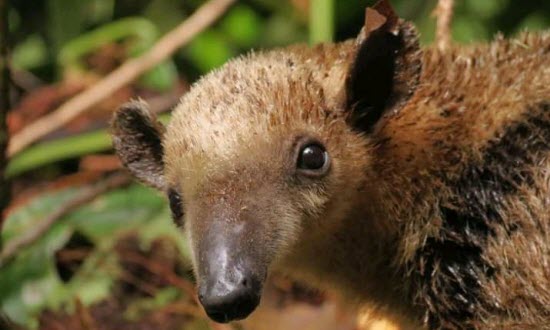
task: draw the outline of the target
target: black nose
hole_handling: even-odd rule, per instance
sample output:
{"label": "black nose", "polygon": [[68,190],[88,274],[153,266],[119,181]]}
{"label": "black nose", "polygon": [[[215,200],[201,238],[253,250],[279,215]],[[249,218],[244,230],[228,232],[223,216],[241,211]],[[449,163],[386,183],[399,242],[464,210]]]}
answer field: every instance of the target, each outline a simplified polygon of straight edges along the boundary
{"label": "black nose", "polygon": [[228,282],[224,279],[214,280],[211,286],[207,283],[199,288],[199,299],[209,317],[213,320],[219,323],[224,323],[245,318],[258,306],[261,294],[261,286],[260,281],[256,280],[252,275],[245,277],[241,277],[234,283]]}

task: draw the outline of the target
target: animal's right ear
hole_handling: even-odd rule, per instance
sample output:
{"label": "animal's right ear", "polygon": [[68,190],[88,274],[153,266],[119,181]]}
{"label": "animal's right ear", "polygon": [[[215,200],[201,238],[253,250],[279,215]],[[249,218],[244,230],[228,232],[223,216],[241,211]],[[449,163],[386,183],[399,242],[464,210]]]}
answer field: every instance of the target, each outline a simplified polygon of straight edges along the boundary
{"label": "animal's right ear", "polygon": [[413,93],[417,86],[420,78],[422,53],[420,49],[417,32],[413,25],[400,19],[394,11],[388,0],[381,0],[371,8],[367,8],[365,14],[365,24],[357,39],[352,61],[345,83],[345,107],[350,111],[349,122],[355,128],[361,131],[369,132],[387,111],[398,111]]}
{"label": "animal's right ear", "polygon": [[157,120],[155,115],[151,113],[146,103],[139,100],[126,103],[119,108],[114,115],[111,124],[113,146],[123,165],[138,179],[144,183],[160,190],[165,190],[165,183],[163,171],[163,155],[162,138],[164,134],[164,126]]}

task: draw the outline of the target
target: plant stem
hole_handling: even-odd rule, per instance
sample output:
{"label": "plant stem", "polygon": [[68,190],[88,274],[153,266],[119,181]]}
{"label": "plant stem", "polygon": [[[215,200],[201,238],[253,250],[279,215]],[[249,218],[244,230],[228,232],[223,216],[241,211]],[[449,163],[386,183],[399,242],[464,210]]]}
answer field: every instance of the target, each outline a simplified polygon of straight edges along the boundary
{"label": "plant stem", "polygon": [[441,51],[445,51],[449,46],[451,42],[452,34],[451,28],[453,12],[454,0],[439,0],[438,4],[433,13],[437,17],[436,26],[435,41],[437,46]]}
{"label": "plant stem", "polygon": [[[9,63],[9,53],[8,36],[9,32],[8,21],[8,7],[7,0],[0,0],[0,88],[0,232],[1,232],[4,220],[4,211],[10,202],[11,186],[4,174],[7,163],[7,153],[6,153],[9,137],[7,127],[7,113],[11,107],[10,98],[10,91],[11,75]],[[0,246],[3,244],[0,240]]]}
{"label": "plant stem", "polygon": [[309,10],[310,18],[309,27],[310,43],[314,44],[322,42],[328,42],[332,41],[334,33],[334,0],[311,0]]}

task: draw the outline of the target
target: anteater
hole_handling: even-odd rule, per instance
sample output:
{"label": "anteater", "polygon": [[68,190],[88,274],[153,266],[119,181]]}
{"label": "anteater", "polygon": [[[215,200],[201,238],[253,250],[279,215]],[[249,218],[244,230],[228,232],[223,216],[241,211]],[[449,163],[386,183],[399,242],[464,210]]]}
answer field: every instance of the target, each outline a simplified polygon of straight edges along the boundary
{"label": "anteater", "polygon": [[129,102],[117,111],[112,124],[114,146],[125,167],[141,181],[166,193],[176,222],[189,239],[201,304],[212,319],[222,323],[247,317],[258,304],[265,279],[273,269],[321,288],[337,288],[353,303],[376,306],[396,320],[403,328],[456,329],[550,329],[550,32],[523,33],[510,41],[500,37],[488,44],[452,46],[443,52],[432,46],[421,50],[414,25],[397,17],[386,0],[366,10],[366,22],[357,39],[312,47],[300,46],[250,54],[233,60],[196,82],[174,110],[169,124],[164,128],[141,100]]}

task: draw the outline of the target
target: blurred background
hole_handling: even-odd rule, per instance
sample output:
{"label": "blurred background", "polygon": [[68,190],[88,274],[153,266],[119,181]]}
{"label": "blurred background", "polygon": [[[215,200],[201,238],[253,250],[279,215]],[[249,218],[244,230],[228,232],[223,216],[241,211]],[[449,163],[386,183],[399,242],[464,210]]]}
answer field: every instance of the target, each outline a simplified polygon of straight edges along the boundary
{"label": "blurred background", "polygon": [[[362,26],[365,6],[375,3],[369,0],[238,0],[217,20],[168,59],[145,73],[136,81],[113,92],[88,111],[42,137],[37,142],[10,156],[4,176],[10,181],[11,199],[3,214],[0,261],[0,328],[49,329],[354,329],[357,321],[356,315],[338,304],[339,298],[333,293],[320,293],[276,275],[271,281],[261,308],[250,320],[239,325],[221,326],[209,322],[196,302],[185,242],[175,229],[164,197],[121,176],[118,160],[113,156],[107,128],[112,111],[129,98],[140,96],[165,120],[181,95],[202,75],[243,53],[301,42],[308,43],[353,38]],[[7,119],[9,135],[15,136],[31,123],[49,114],[70,98],[93,86],[122,63],[148,51],[160,37],[184,21],[206,1],[199,0],[0,0],[4,3],[2,17],[11,57],[11,84],[3,101],[10,109]],[[457,0],[452,27],[454,40],[463,44],[490,40],[498,31],[509,37],[522,30],[541,30],[550,27],[550,0]],[[391,0],[400,16],[415,22],[421,33],[421,42],[426,45],[433,41],[435,22],[432,13],[436,0]],[[369,322],[374,329],[390,325]]]}

